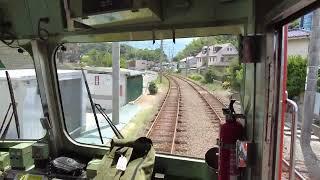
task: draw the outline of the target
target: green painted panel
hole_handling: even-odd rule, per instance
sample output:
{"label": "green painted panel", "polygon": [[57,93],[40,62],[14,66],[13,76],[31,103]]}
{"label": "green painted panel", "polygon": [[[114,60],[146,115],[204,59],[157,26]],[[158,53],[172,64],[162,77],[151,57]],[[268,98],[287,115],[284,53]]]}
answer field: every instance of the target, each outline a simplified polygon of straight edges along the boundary
{"label": "green painted panel", "polygon": [[157,154],[156,159],[154,170],[155,173],[160,173],[165,174],[165,179],[170,180],[214,180],[218,179],[217,174],[211,170],[205,162],[204,160],[184,157],[180,156],[173,156],[169,155]]}
{"label": "green painted panel", "polygon": [[[263,171],[262,167],[263,145],[263,141],[265,110],[265,87],[266,83],[264,75],[265,75],[265,67],[263,63],[257,63],[255,67],[254,64],[246,64],[245,74],[246,78],[244,92],[244,109],[247,119],[247,125],[246,130],[247,130],[246,134],[249,141],[254,141],[256,145],[255,151],[255,158],[254,167],[246,169],[246,179],[261,179],[261,172]],[[254,77],[256,77],[256,93],[254,93]],[[254,97],[256,98],[255,109],[255,114],[254,111]],[[256,73],[253,72],[256,67]]]}
{"label": "green painted panel", "polygon": [[127,104],[128,102],[136,100],[142,93],[143,85],[143,79],[142,75],[137,75],[139,76],[128,76],[127,79],[126,96],[127,96],[126,100]]}

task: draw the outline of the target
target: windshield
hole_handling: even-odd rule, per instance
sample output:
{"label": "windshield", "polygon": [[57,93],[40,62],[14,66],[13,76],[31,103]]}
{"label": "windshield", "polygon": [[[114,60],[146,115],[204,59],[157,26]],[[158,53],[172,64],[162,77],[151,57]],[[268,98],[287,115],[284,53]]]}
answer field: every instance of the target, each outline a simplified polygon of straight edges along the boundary
{"label": "windshield", "polygon": [[[101,145],[109,142],[111,138],[133,138],[143,136],[151,138],[157,152],[201,158],[204,158],[205,152],[215,144],[219,131],[219,123],[225,120],[222,113],[218,114],[208,104],[213,103],[220,109],[229,103],[229,98],[235,98],[240,101],[239,93],[242,80],[243,69],[238,60],[237,36],[215,36],[213,37],[177,39],[175,45],[171,39],[160,41],[156,41],[153,45],[152,41],[124,42],[119,43],[118,56],[113,52],[115,43],[108,42],[102,43],[83,43],[65,44],[57,53],[56,61],[58,77],[66,127],[69,134],[74,140],[81,143]],[[121,68],[117,78],[112,65],[115,57]],[[240,103],[236,103],[236,111],[240,113]],[[119,117],[115,114],[115,109],[119,109]],[[112,92],[116,85],[116,93]]]}
{"label": "windshield", "polygon": [[40,123],[40,118],[43,117],[43,113],[42,108],[33,61],[31,57],[27,52],[20,49],[18,53],[18,48],[12,48],[1,42],[0,43],[0,119],[0,135],[1,139],[38,139],[44,136],[45,132]]}

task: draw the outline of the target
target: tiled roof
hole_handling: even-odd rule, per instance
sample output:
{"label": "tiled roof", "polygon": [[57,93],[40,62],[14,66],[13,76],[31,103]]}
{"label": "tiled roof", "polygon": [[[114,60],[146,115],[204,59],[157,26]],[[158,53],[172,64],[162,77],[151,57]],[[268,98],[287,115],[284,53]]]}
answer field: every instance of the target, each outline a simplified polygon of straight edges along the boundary
{"label": "tiled roof", "polygon": [[289,30],[288,33],[288,38],[296,38],[309,37],[310,33],[309,31],[301,29],[292,29],[294,30]]}
{"label": "tiled roof", "polygon": [[185,58],[184,58],[179,61],[182,62],[186,62],[187,58],[189,60],[196,58],[194,56],[190,56]]}
{"label": "tiled roof", "polygon": [[[215,56],[223,49],[228,46],[234,46],[230,43],[226,43],[224,44],[218,44],[210,46],[209,47],[209,55],[210,57]],[[207,55],[207,54],[202,52],[201,50],[196,57],[206,57]],[[220,47],[220,49],[219,50],[215,52],[214,49],[216,47]],[[207,48],[207,46],[205,46],[201,49],[204,50],[202,49]],[[232,52],[230,55],[233,54]]]}

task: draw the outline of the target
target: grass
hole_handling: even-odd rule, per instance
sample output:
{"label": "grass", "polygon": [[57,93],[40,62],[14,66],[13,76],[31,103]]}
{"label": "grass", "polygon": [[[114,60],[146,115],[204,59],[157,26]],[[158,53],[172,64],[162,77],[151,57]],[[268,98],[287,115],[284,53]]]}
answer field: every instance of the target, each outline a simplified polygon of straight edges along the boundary
{"label": "grass", "polygon": [[212,82],[214,83],[202,84],[203,85],[206,87],[208,87],[206,88],[210,91],[222,90],[225,90],[220,83],[216,82]]}
{"label": "grass", "polygon": [[222,84],[220,82],[214,81],[211,83],[206,83],[203,76],[202,75],[197,73],[194,73],[189,75],[188,74],[188,78],[201,85],[206,87],[208,90],[212,92],[218,90],[225,90],[222,86]]}
{"label": "grass", "polygon": [[[144,136],[145,130],[145,129],[149,123],[154,117],[155,113],[156,115],[157,107],[159,107],[155,104],[151,104],[146,107],[145,107],[136,114],[130,121],[122,130],[121,132],[124,136],[125,137],[133,138],[135,137]],[[169,83],[168,79],[164,77],[163,76],[162,83],[160,83],[160,79],[159,75],[155,81],[155,82],[157,85],[159,90],[164,91],[167,91],[163,88],[167,88]],[[159,91],[158,90],[158,95],[159,93]]]}
{"label": "grass", "polygon": [[146,108],[137,113],[130,122],[131,123],[128,123],[122,131],[122,134],[126,137],[132,138],[137,137],[143,135],[140,133],[144,132],[145,128],[148,124],[149,120],[153,117],[156,111],[156,108],[154,107],[149,107],[147,108]]}
{"label": "grass", "polygon": [[169,83],[168,79],[164,77],[162,79],[162,84],[160,81],[160,74],[155,81],[156,85],[157,83],[158,88],[160,88],[167,87]]}

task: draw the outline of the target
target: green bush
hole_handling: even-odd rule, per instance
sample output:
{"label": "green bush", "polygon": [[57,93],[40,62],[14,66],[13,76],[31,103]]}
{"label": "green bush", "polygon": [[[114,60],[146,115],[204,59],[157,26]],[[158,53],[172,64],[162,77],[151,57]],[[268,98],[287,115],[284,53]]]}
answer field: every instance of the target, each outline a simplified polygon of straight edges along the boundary
{"label": "green bush", "polygon": [[222,87],[225,89],[227,89],[231,88],[231,86],[230,82],[226,81],[222,83]]}
{"label": "green bush", "polygon": [[211,68],[209,69],[208,70],[205,74],[204,77],[206,83],[212,83],[216,76],[217,76],[215,71]]}
{"label": "green bush", "polygon": [[288,60],[287,73],[287,86],[288,96],[291,98],[297,96],[303,92],[304,92],[305,83],[306,79],[306,76],[307,62],[306,58],[304,58],[300,56],[289,56]]}
{"label": "green bush", "polygon": [[200,81],[204,78],[200,75],[198,74],[192,74],[187,77],[189,78],[196,81]]}
{"label": "green bush", "polygon": [[232,62],[228,68],[226,68],[226,76],[224,78],[224,83],[227,82],[228,82],[228,86],[224,86],[227,87],[234,89],[232,90],[240,91],[240,88],[243,77],[243,69],[242,65],[238,63],[238,60],[236,60]]}
{"label": "green bush", "polygon": [[158,92],[158,88],[155,82],[154,83],[153,81],[149,83],[148,89],[150,94],[153,95],[157,93]]}

